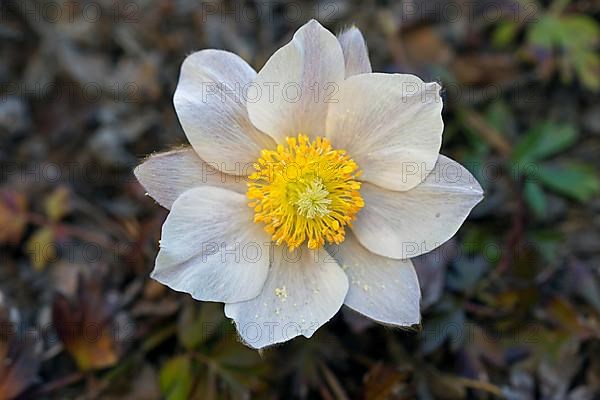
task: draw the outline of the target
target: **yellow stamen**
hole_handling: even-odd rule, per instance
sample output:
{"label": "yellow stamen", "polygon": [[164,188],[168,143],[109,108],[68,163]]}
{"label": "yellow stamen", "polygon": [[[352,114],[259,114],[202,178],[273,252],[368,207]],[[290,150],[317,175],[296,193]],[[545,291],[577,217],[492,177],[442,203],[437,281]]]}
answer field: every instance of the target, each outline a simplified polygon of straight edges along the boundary
{"label": "yellow stamen", "polygon": [[345,151],[333,149],[328,139],[318,137],[311,141],[307,136],[300,134],[297,138],[291,137],[286,138],[287,146],[279,145],[276,150],[262,150],[260,159],[254,165],[256,172],[250,175],[247,195],[250,200],[249,206],[253,207],[255,212],[254,223],[265,223],[265,229],[278,245],[285,242],[291,251],[308,241],[308,248],[315,249],[327,243],[341,243],[345,236],[345,227],[350,225],[358,211],[365,205],[359,193],[360,185],[356,178],[359,174],[357,164],[347,156]]}

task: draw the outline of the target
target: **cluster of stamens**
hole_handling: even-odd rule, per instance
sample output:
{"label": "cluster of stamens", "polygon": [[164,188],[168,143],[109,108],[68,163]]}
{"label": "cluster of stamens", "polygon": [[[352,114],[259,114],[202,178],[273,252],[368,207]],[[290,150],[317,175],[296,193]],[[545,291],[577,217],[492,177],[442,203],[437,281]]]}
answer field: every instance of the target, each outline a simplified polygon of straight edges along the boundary
{"label": "cluster of stamens", "polygon": [[250,175],[247,195],[250,200],[249,206],[255,208],[254,222],[265,224],[265,229],[278,245],[285,242],[291,251],[308,241],[308,248],[314,249],[323,246],[326,242],[340,244],[344,239],[346,226],[350,225],[358,211],[365,205],[359,192],[361,183],[356,180],[359,173],[357,164],[342,150],[333,149],[328,139],[319,137],[311,141],[307,136],[300,134],[297,138],[291,137],[286,138],[287,146],[279,145],[276,150],[262,150],[260,159],[253,165],[256,171]]}

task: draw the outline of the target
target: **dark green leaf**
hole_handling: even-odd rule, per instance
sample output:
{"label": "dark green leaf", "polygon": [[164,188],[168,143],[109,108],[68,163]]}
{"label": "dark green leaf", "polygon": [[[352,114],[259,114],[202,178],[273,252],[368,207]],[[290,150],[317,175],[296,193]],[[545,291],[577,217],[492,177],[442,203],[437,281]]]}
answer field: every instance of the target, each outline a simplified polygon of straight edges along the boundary
{"label": "dark green leaf", "polygon": [[560,20],[560,27],[557,38],[560,40],[560,44],[565,48],[574,49],[576,48],[592,50],[597,43],[600,32],[600,27],[594,18],[584,15],[563,16]]}
{"label": "dark green leaf", "polygon": [[507,132],[512,131],[515,123],[515,120],[512,109],[505,102],[501,100],[496,100],[486,109],[485,114],[485,119],[492,127],[498,131],[503,133]]}
{"label": "dark green leaf", "polygon": [[547,209],[547,205],[546,196],[539,184],[529,179],[525,182],[524,189],[524,196],[526,201],[529,206],[534,212],[537,217],[542,218],[545,214]]}
{"label": "dark green leaf", "polygon": [[573,126],[569,124],[559,124],[549,121],[538,125],[531,129],[517,145],[514,150],[512,156],[513,167],[517,167],[521,171],[527,168],[529,163],[533,163],[539,161],[563,151],[574,143],[577,137],[577,132]]}
{"label": "dark green leaf", "polygon": [[527,33],[527,41],[534,46],[549,50],[559,42],[559,38],[561,27],[560,21],[557,17],[550,15],[545,15],[540,17],[538,21],[531,25]]}
{"label": "dark green leaf", "polygon": [[519,31],[520,26],[514,21],[503,21],[498,24],[493,34],[492,40],[495,46],[502,47],[506,46],[513,42],[515,38]]}
{"label": "dark green leaf", "polygon": [[542,165],[535,170],[535,176],[539,181],[543,185],[549,189],[570,198],[583,202],[589,200],[592,196],[600,191],[600,182],[596,172],[588,166],[577,164],[570,164],[558,167],[554,167]]}
{"label": "dark green leaf", "polygon": [[159,380],[160,389],[165,398],[169,400],[187,400],[191,389],[191,361],[185,354],[171,359],[161,368]]}
{"label": "dark green leaf", "polygon": [[558,253],[559,247],[564,237],[556,231],[549,230],[547,231],[540,231],[534,232],[531,236],[532,243],[535,247],[540,255],[546,259],[550,263],[556,262],[558,258]]}

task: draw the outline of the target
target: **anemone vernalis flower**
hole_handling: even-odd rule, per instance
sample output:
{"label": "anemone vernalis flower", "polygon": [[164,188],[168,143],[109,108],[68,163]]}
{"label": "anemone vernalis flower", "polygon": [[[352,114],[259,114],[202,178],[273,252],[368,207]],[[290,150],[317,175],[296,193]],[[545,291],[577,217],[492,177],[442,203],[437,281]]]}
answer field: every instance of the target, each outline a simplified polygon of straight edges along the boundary
{"label": "anemone vernalis flower", "polygon": [[191,54],[184,60],[174,99],[175,110],[192,147],[150,156],[134,173],[155,201],[171,210],[162,228],[160,247],[152,277],[175,290],[191,294],[197,300],[225,303],[225,315],[234,320],[242,341],[257,349],[303,335],[308,337],[336,314],[343,304],[376,321],[393,326],[409,326],[420,323],[420,290],[415,270],[409,258],[430,251],[454,235],[472,209],[482,198],[482,189],[470,173],[455,161],[439,154],[443,128],[440,86],[436,83],[425,83],[414,75],[373,73],[362,34],[354,27],[337,37],[313,20],[301,27],[290,42],[274,53],[258,73],[238,56],[222,50],[204,50]]}

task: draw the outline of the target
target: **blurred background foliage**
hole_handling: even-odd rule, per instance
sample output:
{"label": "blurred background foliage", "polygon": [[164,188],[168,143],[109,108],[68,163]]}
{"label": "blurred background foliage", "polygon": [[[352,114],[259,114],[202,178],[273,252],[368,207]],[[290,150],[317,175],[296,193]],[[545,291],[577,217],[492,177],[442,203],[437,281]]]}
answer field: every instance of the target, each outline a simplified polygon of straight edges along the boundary
{"label": "blurred background foliage", "polygon": [[[600,114],[599,1],[589,0],[377,1],[373,0],[289,1],[101,0],[7,0],[0,3],[0,271],[0,399],[288,399],[591,399],[600,399]],[[302,338],[259,353],[242,346],[219,304],[197,303],[148,279],[166,211],[151,201],[132,175],[132,169],[146,154],[187,143],[171,104],[183,57],[200,48],[223,48],[239,54],[257,69],[309,18],[317,18],[335,33],[354,23],[365,33],[375,71],[411,73],[443,83],[445,133],[442,151],[467,166],[485,187],[486,197],[454,238],[433,252],[415,260],[423,291],[421,330],[405,331],[379,326],[346,309],[309,340]]]}

